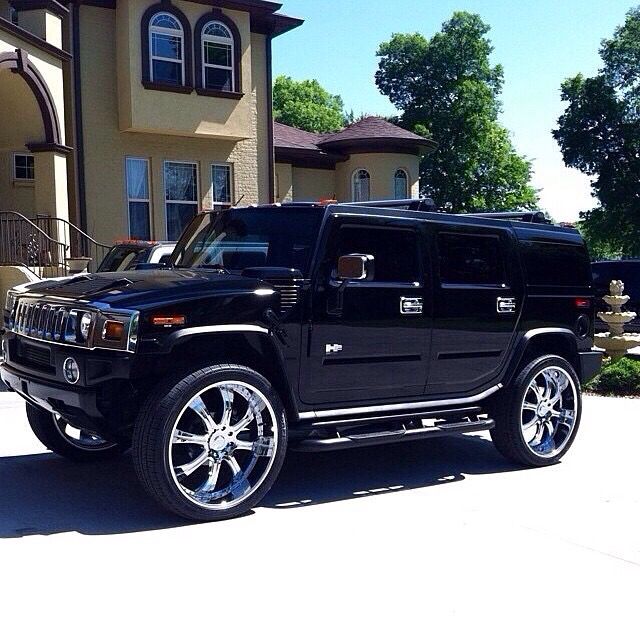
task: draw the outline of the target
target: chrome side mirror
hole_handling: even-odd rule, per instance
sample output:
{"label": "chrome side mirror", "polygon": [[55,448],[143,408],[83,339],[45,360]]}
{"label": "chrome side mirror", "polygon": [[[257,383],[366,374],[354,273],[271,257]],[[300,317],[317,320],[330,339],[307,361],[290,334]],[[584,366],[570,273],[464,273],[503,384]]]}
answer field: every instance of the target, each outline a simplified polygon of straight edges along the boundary
{"label": "chrome side mirror", "polygon": [[336,276],[338,280],[373,280],[374,259],[373,255],[359,254],[351,254],[338,257]]}

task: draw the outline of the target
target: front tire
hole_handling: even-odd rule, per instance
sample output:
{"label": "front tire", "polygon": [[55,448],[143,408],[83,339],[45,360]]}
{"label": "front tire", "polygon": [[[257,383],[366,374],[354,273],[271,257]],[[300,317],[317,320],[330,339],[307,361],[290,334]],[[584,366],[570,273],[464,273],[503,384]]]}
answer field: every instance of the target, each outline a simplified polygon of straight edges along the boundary
{"label": "front tire", "polygon": [[59,455],[75,462],[88,462],[106,460],[117,457],[128,448],[125,444],[111,442],[90,433],[82,429],[76,428],[63,418],[40,407],[27,403],[26,408],[27,417],[33,433],[46,448]]}
{"label": "front tire", "polygon": [[203,521],[214,521],[235,517],[246,512],[259,503],[274,482],[283,464],[287,443],[287,424],[284,410],[278,395],[264,377],[247,367],[236,365],[215,365],[194,371],[161,387],[147,399],[138,417],[134,431],[133,458],[137,474],[146,490],[163,506],[185,518]]}
{"label": "front tire", "polygon": [[517,464],[533,467],[547,466],[556,463],[567,453],[575,438],[580,424],[582,405],[580,385],[577,375],[569,362],[557,356],[545,355],[531,362],[523,368],[514,381],[498,398],[494,410],[495,426],[490,432],[492,440],[500,453]]}

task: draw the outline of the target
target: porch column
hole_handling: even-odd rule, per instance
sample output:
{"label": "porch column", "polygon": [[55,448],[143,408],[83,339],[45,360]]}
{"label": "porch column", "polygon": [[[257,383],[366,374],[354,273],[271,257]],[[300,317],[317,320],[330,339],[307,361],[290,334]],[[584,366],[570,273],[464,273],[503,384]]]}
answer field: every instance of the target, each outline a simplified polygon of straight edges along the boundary
{"label": "porch column", "polygon": [[34,163],[35,211],[39,214],[45,214],[53,218],[69,220],[68,183],[66,154],[55,151],[39,151],[34,153]]}

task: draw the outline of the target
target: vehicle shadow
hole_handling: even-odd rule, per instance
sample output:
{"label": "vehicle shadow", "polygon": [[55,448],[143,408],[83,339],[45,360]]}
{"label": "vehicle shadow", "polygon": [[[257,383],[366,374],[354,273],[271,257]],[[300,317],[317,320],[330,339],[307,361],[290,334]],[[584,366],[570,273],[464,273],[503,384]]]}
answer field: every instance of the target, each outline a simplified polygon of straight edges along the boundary
{"label": "vehicle shadow", "polygon": [[[192,524],[163,510],[150,499],[139,485],[129,455],[112,462],[77,465],[51,454],[40,454],[0,458],[0,538],[45,535],[72,531],[90,535],[107,535],[172,528]],[[428,487],[462,480],[468,475],[505,472],[516,468],[500,457],[489,441],[477,436],[460,436],[338,452],[317,454],[290,453],[278,480],[259,508],[293,508],[364,497],[389,492]]]}

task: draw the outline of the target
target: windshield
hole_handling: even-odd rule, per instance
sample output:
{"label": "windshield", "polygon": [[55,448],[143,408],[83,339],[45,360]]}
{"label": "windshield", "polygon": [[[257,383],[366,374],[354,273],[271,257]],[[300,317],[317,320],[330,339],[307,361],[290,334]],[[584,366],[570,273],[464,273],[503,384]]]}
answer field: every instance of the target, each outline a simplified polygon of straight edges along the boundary
{"label": "windshield", "polygon": [[252,267],[276,267],[295,268],[307,275],[312,254],[323,217],[324,208],[299,207],[275,208],[257,208],[231,209],[222,212],[208,213],[196,216],[179,240],[173,256],[175,266],[179,268],[224,268],[230,271],[239,271]]}
{"label": "windshield", "polygon": [[98,272],[107,272],[122,271],[132,269],[136,265],[145,261],[149,250],[149,246],[131,245],[114,245],[109,251],[98,268]]}

